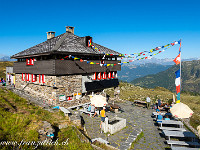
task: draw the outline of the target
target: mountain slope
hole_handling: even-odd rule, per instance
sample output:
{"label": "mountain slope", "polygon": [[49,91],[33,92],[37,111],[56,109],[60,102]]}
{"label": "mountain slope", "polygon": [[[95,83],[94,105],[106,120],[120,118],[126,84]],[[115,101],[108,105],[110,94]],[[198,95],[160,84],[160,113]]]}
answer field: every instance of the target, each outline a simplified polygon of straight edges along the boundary
{"label": "mountain slope", "polygon": [[[175,70],[176,72],[179,68],[179,65],[173,65],[173,66],[165,71],[158,73],[154,75],[150,75],[140,78],[136,79],[130,82],[132,83],[135,85],[136,85],[149,88],[153,88],[158,86],[166,88],[174,92],[175,90]],[[192,61],[183,62],[182,64],[182,90],[191,92],[200,93],[200,60],[194,60]]]}
{"label": "mountain slope", "polygon": [[163,71],[169,68],[170,67],[172,66],[170,65],[153,64],[150,63],[150,64],[131,65],[122,65],[122,70],[118,72],[118,77],[120,80],[129,82],[137,78],[145,76],[151,74],[155,74],[159,72]]}

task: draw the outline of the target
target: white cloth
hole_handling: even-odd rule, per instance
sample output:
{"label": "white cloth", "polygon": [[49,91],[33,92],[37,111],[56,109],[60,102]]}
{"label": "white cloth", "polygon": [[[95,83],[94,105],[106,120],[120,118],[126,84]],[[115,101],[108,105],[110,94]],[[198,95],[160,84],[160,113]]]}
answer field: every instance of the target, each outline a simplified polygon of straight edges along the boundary
{"label": "white cloth", "polygon": [[151,100],[148,96],[146,99],[146,102],[150,102]]}

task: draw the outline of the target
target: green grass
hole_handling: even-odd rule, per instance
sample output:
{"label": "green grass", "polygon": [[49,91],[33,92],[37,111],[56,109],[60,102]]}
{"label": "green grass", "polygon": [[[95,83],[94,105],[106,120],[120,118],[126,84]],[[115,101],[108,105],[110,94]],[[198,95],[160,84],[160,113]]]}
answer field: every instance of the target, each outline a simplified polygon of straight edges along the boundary
{"label": "green grass", "polygon": [[[39,135],[37,131],[42,128],[42,121],[47,121],[54,126],[58,126],[61,121],[65,120],[69,122],[68,118],[67,118],[60,112],[56,112],[52,113],[48,111],[44,110],[38,106],[28,104],[26,100],[18,96],[12,92],[4,88],[0,88],[0,141],[15,141],[19,143],[23,140],[24,141],[33,141],[38,142]],[[58,143],[66,142],[66,139],[69,139],[67,145],[62,145],[38,146],[37,150],[38,149],[79,149],[77,148],[86,149],[92,149],[89,143],[83,142],[80,141],[79,136],[77,132],[74,127],[70,127],[70,122],[69,127],[65,129],[61,129],[58,133],[58,139],[59,137]],[[17,146],[5,146],[0,145],[0,149],[15,149]],[[19,148],[24,149],[33,149],[34,146],[23,145]]]}
{"label": "green grass", "polygon": [[142,138],[144,137],[144,133],[142,131],[137,137],[133,143],[132,141],[131,147],[128,149],[134,149],[134,145]]}

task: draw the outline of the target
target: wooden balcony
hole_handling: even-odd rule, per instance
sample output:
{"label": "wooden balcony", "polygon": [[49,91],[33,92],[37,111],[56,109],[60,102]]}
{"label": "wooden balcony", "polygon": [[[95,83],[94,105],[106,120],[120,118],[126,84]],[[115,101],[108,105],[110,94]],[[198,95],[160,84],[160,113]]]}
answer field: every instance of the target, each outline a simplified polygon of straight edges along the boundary
{"label": "wooden balcony", "polygon": [[[121,69],[121,65],[117,63],[119,62],[117,61],[105,61],[105,64],[117,64],[114,66],[102,66],[102,67],[98,64],[87,64],[87,62],[85,61],[81,62],[78,60],[75,61],[71,60],[43,60],[41,61],[36,61],[35,60],[34,65],[26,65],[26,62],[16,62],[14,63],[13,72],[16,73],[24,73],[37,74],[56,75],[63,75],[82,74],[86,74],[96,72],[103,72],[116,71],[120,71]],[[97,60],[89,60],[96,63],[98,63],[101,61]]]}

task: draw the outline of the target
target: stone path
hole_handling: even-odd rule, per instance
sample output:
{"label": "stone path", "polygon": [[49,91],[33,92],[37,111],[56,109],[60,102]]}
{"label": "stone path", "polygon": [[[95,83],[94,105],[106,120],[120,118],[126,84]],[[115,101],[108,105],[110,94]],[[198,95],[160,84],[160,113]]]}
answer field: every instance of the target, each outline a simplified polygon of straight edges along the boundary
{"label": "stone path", "polygon": [[152,109],[147,110],[146,108],[137,107],[132,105],[132,102],[127,101],[123,103],[115,103],[120,106],[123,111],[122,113],[118,113],[106,112],[106,115],[110,118],[114,117],[116,115],[121,118],[125,118],[127,122],[127,127],[116,133],[112,135],[101,133],[100,132],[100,127],[99,129],[100,121],[100,117],[91,118],[86,114],[82,114],[82,116],[85,122],[85,126],[89,136],[92,139],[101,137],[103,139],[109,141],[111,146],[113,146],[122,150],[128,149],[133,141],[136,139],[137,135],[141,133],[141,130],[144,134],[144,138],[143,136],[134,146],[134,149],[148,150],[152,149],[153,150],[162,150],[168,147],[170,147],[164,143],[165,139],[161,137],[161,133],[154,124],[153,117],[152,119],[151,115],[153,111]]}

